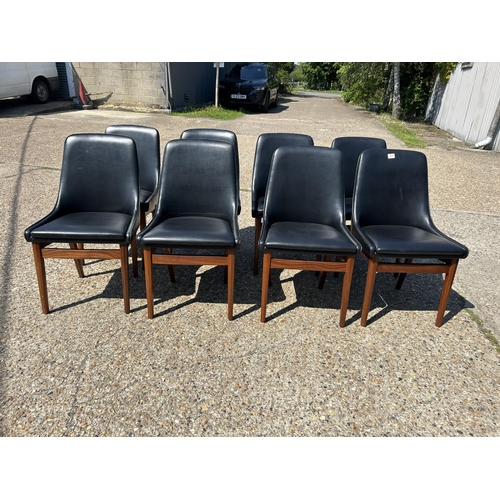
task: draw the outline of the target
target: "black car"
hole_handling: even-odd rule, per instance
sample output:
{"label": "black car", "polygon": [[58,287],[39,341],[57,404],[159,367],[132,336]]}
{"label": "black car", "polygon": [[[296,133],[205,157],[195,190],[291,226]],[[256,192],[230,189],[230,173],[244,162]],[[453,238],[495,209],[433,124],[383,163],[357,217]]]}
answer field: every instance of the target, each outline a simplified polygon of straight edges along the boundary
{"label": "black car", "polygon": [[269,106],[276,107],[278,102],[278,90],[279,84],[274,72],[270,66],[262,63],[240,63],[233,67],[231,70],[219,84],[219,97],[222,104],[227,107],[237,105],[253,105],[265,112],[268,110]]}

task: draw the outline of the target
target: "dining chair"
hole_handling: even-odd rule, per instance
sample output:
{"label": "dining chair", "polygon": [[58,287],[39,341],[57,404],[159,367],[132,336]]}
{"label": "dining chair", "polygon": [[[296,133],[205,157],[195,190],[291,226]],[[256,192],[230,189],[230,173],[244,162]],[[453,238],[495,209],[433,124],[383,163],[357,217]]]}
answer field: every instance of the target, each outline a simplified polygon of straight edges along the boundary
{"label": "dining chair", "polygon": [[[80,278],[84,277],[82,263],[84,258],[99,259],[120,259],[125,312],[130,313],[128,269],[128,247],[132,248],[133,274],[137,277],[137,253],[136,234],[139,224],[139,178],[136,145],[132,139],[104,134],[74,134],[65,140],[58,197],[53,210],[46,216],[25,230],[25,239],[32,244],[43,314],[49,313],[45,264],[45,258],[74,259]],[[77,244],[94,244],[92,249],[77,248]],[[69,248],[62,248],[59,244],[69,244]],[[119,249],[108,247],[117,244]]]}
{"label": "dining chair", "polygon": [[312,137],[306,134],[290,133],[265,133],[258,136],[255,150],[252,176],[251,197],[251,213],[255,223],[254,250],[254,258],[253,269],[254,275],[258,275],[259,255],[259,240],[261,232],[263,212],[264,200],[270,169],[272,157],[277,148],[283,146],[312,146],[314,143]]}
{"label": "dining chair", "polygon": [[[271,269],[296,269],[329,272],[344,272],[341,300],[339,326],[344,327],[355,261],[360,252],[360,245],[349,232],[345,223],[342,154],[333,148],[315,146],[303,147],[284,146],[277,149],[272,159],[263,212],[263,222],[259,245],[260,250],[263,254],[262,291],[261,300],[261,323],[266,321],[266,307]],[[312,260],[312,256],[320,254],[326,256],[324,261]],[[288,258],[287,254],[298,254],[298,258]]]}
{"label": "dining chair", "polygon": [[105,133],[108,134],[119,135],[132,138],[136,144],[139,168],[140,198],[140,231],[146,227],[146,219],[147,215],[154,212],[158,197],[158,191],[160,167],[160,136],[158,130],[154,128],[140,125],[111,125],[106,128]]}
{"label": "dining chair", "polygon": [[[223,141],[180,139],[168,142],[164,152],[157,209],[152,221],[138,236],[138,241],[144,255],[148,317],[154,318],[153,264],[167,264],[171,282],[175,282],[174,265],[209,265],[224,266],[228,290],[228,319],[233,319],[233,309],[235,254],[240,242],[237,213],[238,193],[234,151],[231,145]],[[165,249],[165,253],[154,253],[158,249]]]}
{"label": "dining chair", "polygon": [[239,157],[238,142],[236,134],[229,130],[209,128],[194,128],[192,129],[188,129],[182,132],[180,138],[185,139],[217,140],[231,144],[233,147],[237,180],[238,191],[238,216],[241,212],[240,187],[240,176]]}
{"label": "dining chair", "polygon": [[367,149],[386,149],[386,141],[380,138],[357,136],[346,136],[334,139],[331,145],[332,148],[340,150],[343,155],[344,181],[345,191],[345,202],[346,220],[350,222],[352,215],[352,196],[357,165],[360,154]]}
{"label": "dining chair", "polygon": [[468,257],[468,248],[444,234],[433,223],[430,211],[428,189],[428,168],[426,155],[418,151],[386,149],[388,150],[366,150],[361,154],[358,165],[353,195],[352,233],[362,246],[362,253],[368,262],[368,267],[361,319],[361,325],[366,326],[376,275],[384,272],[395,273],[397,277],[396,289],[400,289],[408,273],[436,273],[445,275],[435,325],[441,326],[459,260]]}

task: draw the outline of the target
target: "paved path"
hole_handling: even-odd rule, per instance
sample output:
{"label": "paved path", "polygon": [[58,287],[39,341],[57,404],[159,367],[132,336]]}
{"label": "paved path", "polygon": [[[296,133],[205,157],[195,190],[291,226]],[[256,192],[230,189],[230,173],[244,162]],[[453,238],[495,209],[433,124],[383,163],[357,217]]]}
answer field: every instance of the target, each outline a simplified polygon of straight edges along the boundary
{"label": "paved path", "polygon": [[[253,221],[250,215],[250,182],[255,141],[261,132],[298,132],[310,134],[317,145],[329,147],[333,138],[344,135],[370,135],[384,138],[390,148],[405,148],[371,114],[330,97],[294,96],[282,99],[278,108],[266,114],[251,113],[230,122],[147,113],[132,113],[104,110],[53,112],[21,116],[0,106],[0,202],[6,223],[0,245],[2,285],[0,359],[0,433],[7,436],[91,435],[310,436],[370,435],[414,436],[498,435],[500,365],[498,352],[463,307],[474,310],[488,329],[498,336],[499,255],[495,245],[500,217],[499,153],[470,150],[462,143],[439,137],[424,151],[428,158],[432,213],[439,228],[470,247],[470,257],[460,263],[445,322],[441,329],[433,327],[441,281],[438,276],[411,276],[398,293],[390,276],[378,276],[368,327],[361,328],[359,322],[366,266],[361,258],[356,266],[346,328],[338,329],[339,281],[329,277],[323,291],[318,291],[311,273],[282,271],[273,281],[268,310],[271,319],[264,325],[259,324],[260,278],[252,275]],[[119,267],[110,261],[94,262],[85,268],[87,278],[79,280],[71,261],[52,261],[47,265],[50,315],[41,315],[31,250],[23,237],[23,229],[49,211],[55,203],[64,139],[72,133],[103,132],[109,124],[132,123],[154,126],[160,131],[162,146],[188,128],[203,127],[228,128],[237,134],[240,148],[242,213],[240,219],[242,246],[237,258],[234,322],[226,321],[226,295],[217,268],[179,268],[177,286],[170,285],[163,270],[155,270],[158,317],[147,321],[143,274],[131,284],[132,314],[123,314]]]}

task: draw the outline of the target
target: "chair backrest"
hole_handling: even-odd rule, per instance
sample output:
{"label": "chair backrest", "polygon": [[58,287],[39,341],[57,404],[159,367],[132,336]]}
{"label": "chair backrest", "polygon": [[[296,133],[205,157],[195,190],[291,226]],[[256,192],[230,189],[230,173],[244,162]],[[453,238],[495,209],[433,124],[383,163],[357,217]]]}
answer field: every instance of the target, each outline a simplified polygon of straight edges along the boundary
{"label": "chair backrest", "polygon": [[359,157],[362,152],[367,149],[386,149],[386,141],[380,138],[366,137],[354,137],[341,137],[334,139],[331,145],[332,148],[342,150],[343,158],[345,194],[347,198],[352,198],[356,169]]}
{"label": "chair backrest", "polygon": [[336,227],[345,224],[342,155],[339,151],[327,147],[313,146],[304,147],[286,146],[277,149],[273,156],[269,175],[264,208],[264,225],[280,221],[306,222],[330,225]]}
{"label": "chair backrest", "polygon": [[258,200],[265,195],[273,153],[281,146],[294,146],[301,147],[314,145],[312,137],[306,134],[290,133],[264,133],[258,137],[255,150],[252,179],[252,217],[258,217]]}
{"label": "chair backrest", "polygon": [[159,181],[160,165],[160,139],[159,132],[155,128],[138,125],[113,125],[106,128],[105,133],[108,134],[119,135],[132,138],[136,144],[139,166],[139,170],[140,188],[152,192],[156,190]]}
{"label": "chair backrest", "polygon": [[198,128],[194,129],[188,129],[182,132],[180,139],[191,139],[216,140],[226,142],[232,145],[234,149],[235,163],[238,175],[239,175],[239,154],[237,137],[235,133],[228,130],[205,128]]}
{"label": "chair backrest", "polygon": [[76,134],[69,137],[65,140],[58,198],[55,210],[69,213],[74,212],[121,212],[131,215],[136,214],[139,206],[139,178],[137,154],[135,142],[130,138],[104,134]]}
{"label": "chair backrest", "polygon": [[426,156],[421,152],[405,150],[388,150],[366,150],[361,154],[358,165],[354,188],[353,203],[353,225],[359,227],[370,225],[406,225],[418,227],[424,229],[432,225],[428,194],[428,172]]}
{"label": "chair backrest", "polygon": [[179,139],[167,142],[164,152],[159,197],[157,208],[159,216],[167,217],[176,216],[210,216],[223,218],[232,224],[236,216],[237,204],[237,183],[233,147],[226,142],[221,141],[194,139]]}

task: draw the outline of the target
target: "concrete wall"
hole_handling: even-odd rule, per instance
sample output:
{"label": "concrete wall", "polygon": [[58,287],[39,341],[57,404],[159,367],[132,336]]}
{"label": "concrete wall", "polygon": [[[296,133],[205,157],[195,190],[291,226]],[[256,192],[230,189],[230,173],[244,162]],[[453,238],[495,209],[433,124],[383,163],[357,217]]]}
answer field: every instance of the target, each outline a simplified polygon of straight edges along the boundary
{"label": "concrete wall", "polygon": [[73,62],[72,66],[77,79],[81,80],[92,101],[102,104],[108,104],[138,107],[145,107],[162,109],[166,107],[166,98],[162,87],[165,88],[165,78],[164,63],[154,62]]}

